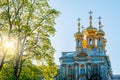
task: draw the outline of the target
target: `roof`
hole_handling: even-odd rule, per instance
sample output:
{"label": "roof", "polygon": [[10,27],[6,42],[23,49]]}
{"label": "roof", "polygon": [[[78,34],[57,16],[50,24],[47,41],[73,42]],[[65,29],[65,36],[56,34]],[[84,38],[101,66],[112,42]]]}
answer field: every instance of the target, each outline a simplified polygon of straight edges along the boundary
{"label": "roof", "polygon": [[80,53],[83,52],[87,54],[88,56],[92,56],[93,58],[93,56],[97,57],[102,56],[106,56],[105,52],[101,51],[103,52],[101,52],[95,49],[90,50],[86,49],[82,49],[81,51],[76,51],[66,52],[62,52],[62,56],[59,58],[72,58],[76,56]]}

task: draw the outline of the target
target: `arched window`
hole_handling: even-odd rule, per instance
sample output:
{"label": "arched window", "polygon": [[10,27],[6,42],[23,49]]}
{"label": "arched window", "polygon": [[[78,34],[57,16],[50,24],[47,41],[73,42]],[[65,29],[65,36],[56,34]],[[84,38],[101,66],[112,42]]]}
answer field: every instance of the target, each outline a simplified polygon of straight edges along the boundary
{"label": "arched window", "polygon": [[71,74],[72,74],[72,66],[70,64],[68,67],[68,73]]}
{"label": "arched window", "polygon": [[97,45],[101,46],[102,45],[102,41],[101,38],[98,38],[98,44]]}
{"label": "arched window", "polygon": [[99,40],[98,38],[99,42],[101,41],[100,37]]}
{"label": "arched window", "polygon": [[80,66],[81,70],[80,68],[80,74],[85,74],[85,66],[86,65],[82,64]]}
{"label": "arched window", "polygon": [[80,73],[81,74],[85,74],[85,68],[81,68]]}
{"label": "arched window", "polygon": [[95,64],[93,66],[93,74],[97,74],[98,72],[98,66],[99,65]]}
{"label": "arched window", "polygon": [[93,43],[92,39],[90,37],[89,42],[89,44],[92,45]]}
{"label": "arched window", "polygon": [[81,46],[81,41],[79,39],[77,42],[78,47],[79,46]]}
{"label": "arched window", "polygon": [[83,64],[82,63],[80,67],[83,68],[86,66]]}
{"label": "arched window", "polygon": [[101,39],[99,37],[98,42],[100,45],[101,43]]}
{"label": "arched window", "polygon": [[71,74],[72,74],[72,69],[68,69],[68,73]]}

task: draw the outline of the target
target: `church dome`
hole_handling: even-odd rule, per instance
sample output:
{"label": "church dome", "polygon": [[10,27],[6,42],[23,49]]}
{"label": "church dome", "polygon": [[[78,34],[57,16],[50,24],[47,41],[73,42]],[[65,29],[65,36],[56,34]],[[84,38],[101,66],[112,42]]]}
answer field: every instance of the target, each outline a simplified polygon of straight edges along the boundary
{"label": "church dome", "polygon": [[93,27],[87,27],[83,32],[88,35],[91,34],[95,34],[97,32],[97,28]]}
{"label": "church dome", "polygon": [[103,30],[98,30],[100,31],[97,31],[96,35],[103,35],[104,37],[105,33]]}
{"label": "church dome", "polygon": [[78,32],[74,34],[75,39],[79,39],[83,38],[83,34],[80,32]]}

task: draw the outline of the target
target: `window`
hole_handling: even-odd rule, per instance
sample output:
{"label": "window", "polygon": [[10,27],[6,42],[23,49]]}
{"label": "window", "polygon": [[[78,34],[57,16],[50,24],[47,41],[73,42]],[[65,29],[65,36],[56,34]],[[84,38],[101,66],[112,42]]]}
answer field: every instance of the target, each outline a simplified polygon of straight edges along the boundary
{"label": "window", "polygon": [[98,38],[98,45],[102,46],[100,45],[102,45],[102,41],[101,38]]}
{"label": "window", "polygon": [[80,74],[85,74],[85,69],[83,67],[80,72]]}
{"label": "window", "polygon": [[96,63],[93,67],[95,67],[93,69],[93,73],[96,74],[98,73],[98,67]]}
{"label": "window", "polygon": [[92,39],[89,39],[89,44],[92,45],[93,44]]}
{"label": "window", "polygon": [[94,68],[93,71],[94,74],[98,73],[97,72],[97,68]]}
{"label": "window", "polygon": [[98,42],[98,44],[101,44],[101,39],[99,37]]}
{"label": "window", "polygon": [[100,37],[98,40],[101,41]]}
{"label": "window", "polygon": [[81,43],[79,39],[77,42],[78,47],[79,46],[81,46]]}
{"label": "window", "polygon": [[68,69],[68,73],[71,74],[72,74],[72,69]]}

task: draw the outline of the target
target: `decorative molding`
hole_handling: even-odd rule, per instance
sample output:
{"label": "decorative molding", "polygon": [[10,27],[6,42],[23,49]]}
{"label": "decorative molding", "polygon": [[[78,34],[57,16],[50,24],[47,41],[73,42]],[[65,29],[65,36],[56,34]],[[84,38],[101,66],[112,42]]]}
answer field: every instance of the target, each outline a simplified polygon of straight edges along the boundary
{"label": "decorative molding", "polygon": [[67,64],[62,64],[62,67],[65,67],[66,65]]}
{"label": "decorative molding", "polygon": [[75,63],[74,66],[78,66],[78,63]]}
{"label": "decorative molding", "polygon": [[70,69],[72,69],[72,66],[70,65],[67,67]]}
{"label": "decorative molding", "polygon": [[77,56],[80,57],[86,57],[88,55],[84,52],[79,53]]}
{"label": "decorative molding", "polygon": [[81,64],[80,67],[83,68],[86,66],[83,64]]}

